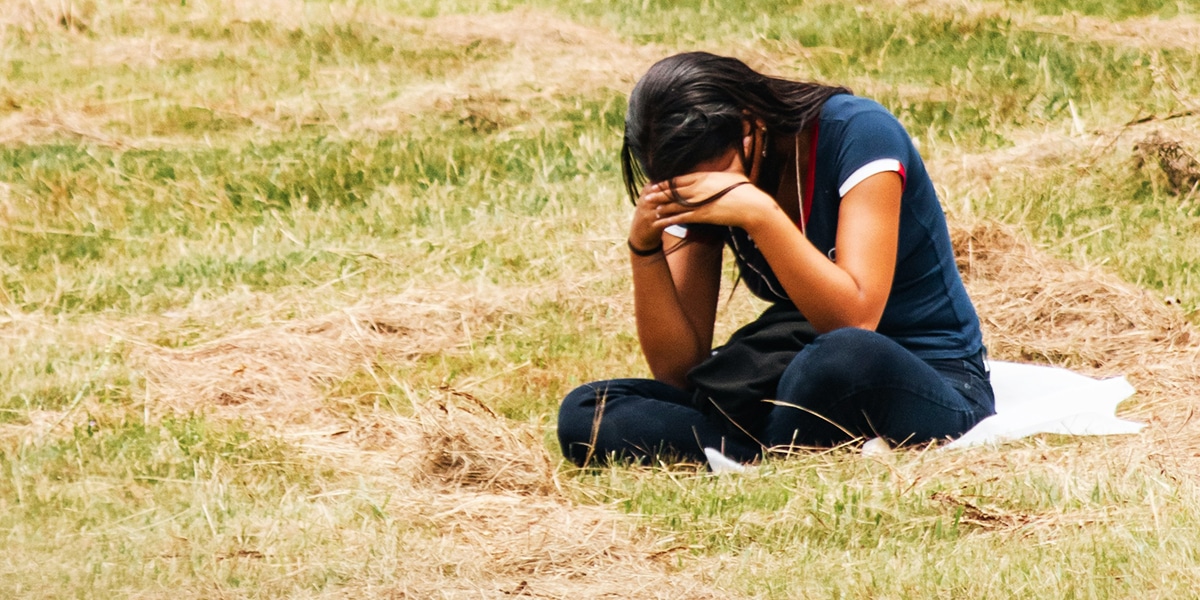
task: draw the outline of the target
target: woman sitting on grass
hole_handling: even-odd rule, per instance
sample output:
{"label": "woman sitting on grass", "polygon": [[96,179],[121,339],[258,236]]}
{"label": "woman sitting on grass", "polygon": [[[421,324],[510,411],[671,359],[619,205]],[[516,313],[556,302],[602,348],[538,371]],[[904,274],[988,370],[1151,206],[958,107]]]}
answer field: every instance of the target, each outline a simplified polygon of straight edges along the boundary
{"label": "woman sitting on grass", "polygon": [[[957,271],[943,212],[919,154],[901,124],[883,106],[843,89],[764,76],[737,59],[688,52],[658,61],[636,85],[629,100],[622,157],[626,187],[636,206],[629,235],[638,336],[654,379],[619,379],[586,384],[564,398],[557,431],[564,454],[578,465],[611,459],[679,458],[702,461],[707,446],[741,461],[755,460],[768,448],[837,445],[856,438],[881,437],[897,445],[959,436],[995,411],[978,318]],[[724,244],[731,249],[746,288],[773,305],[716,351],[712,347]]]}

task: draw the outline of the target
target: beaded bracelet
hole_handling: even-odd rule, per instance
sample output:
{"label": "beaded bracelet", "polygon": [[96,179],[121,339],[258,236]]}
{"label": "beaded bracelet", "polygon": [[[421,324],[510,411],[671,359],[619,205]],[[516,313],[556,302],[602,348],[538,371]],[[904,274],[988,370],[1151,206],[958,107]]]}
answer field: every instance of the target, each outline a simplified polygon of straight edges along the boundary
{"label": "beaded bracelet", "polygon": [[627,244],[631,252],[635,255],[641,257],[649,257],[659,253],[663,250],[663,245],[661,241],[653,248],[642,250],[634,246],[631,240],[627,240]]}

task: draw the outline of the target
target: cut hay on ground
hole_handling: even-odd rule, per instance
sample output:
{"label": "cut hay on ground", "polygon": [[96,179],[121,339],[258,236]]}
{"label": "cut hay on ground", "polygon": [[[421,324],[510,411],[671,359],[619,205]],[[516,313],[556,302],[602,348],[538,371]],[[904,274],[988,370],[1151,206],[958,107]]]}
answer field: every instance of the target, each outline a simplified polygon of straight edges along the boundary
{"label": "cut hay on ground", "polygon": [[555,495],[559,492],[556,461],[551,460],[537,432],[528,427],[496,426],[504,421],[487,406],[470,395],[457,391],[457,402],[437,401],[428,406],[420,407],[418,420],[421,424],[423,461],[419,471],[423,479],[452,487],[478,489],[493,492],[538,495]]}
{"label": "cut hay on ground", "polygon": [[1138,390],[1163,395],[1144,408],[1153,412],[1186,410],[1200,384],[1200,337],[1178,308],[1097,268],[1082,268],[1039,251],[1008,227],[990,222],[956,227],[952,235],[960,270],[980,314],[991,358],[1050,364],[1102,377],[1126,374]]}
{"label": "cut hay on ground", "polygon": [[[411,566],[395,592],[412,597],[622,597],[703,598],[731,597],[709,587],[697,564],[682,572],[662,561],[676,549],[615,511],[578,504],[563,492],[558,470],[560,458],[548,452],[541,427],[508,421],[472,395],[448,387],[413,391],[411,417],[377,411],[345,416],[324,408],[330,385],[357,372],[377,373],[433,353],[456,353],[495,326],[502,307],[522,305],[476,294],[450,295],[418,290],[396,300],[367,302],[327,315],[237,333],[193,348],[144,347],[136,352],[145,369],[152,400],[176,410],[196,410],[260,421],[308,453],[394,490],[394,511],[430,525],[420,542],[431,546],[429,560]],[[1150,434],[1159,451],[1133,440],[1115,442],[1131,464],[1161,464],[1178,473],[1198,472],[1186,418],[1198,381],[1195,332],[1178,310],[1098,269],[1083,269],[1046,255],[1011,229],[991,222],[954,226],[952,235],[961,271],[980,312],[992,358],[1057,364],[1099,376],[1127,374],[1142,392],[1136,413],[1155,422]],[[1026,515],[947,491],[930,501],[967,516],[968,525],[996,534],[1053,536],[1060,529],[1116,517],[1092,511]],[[1010,453],[954,453],[898,466],[897,475],[918,482],[940,481],[963,471],[1008,471],[1029,461],[1045,463],[1044,450],[1029,446]],[[1063,476],[1081,469],[1067,463]]]}
{"label": "cut hay on ground", "polygon": [[431,292],[419,292],[403,298],[364,303],[318,318],[283,323],[233,335],[192,348],[142,347],[135,358],[143,363],[151,393],[169,405],[184,411],[209,407],[251,405],[287,420],[303,419],[318,407],[325,395],[324,388],[360,371],[373,372],[380,361],[395,369],[423,356],[449,352],[469,345],[468,331],[478,331],[488,320],[497,316],[502,307],[473,298],[455,298]]}
{"label": "cut hay on ground", "polygon": [[[334,486],[348,480],[389,500],[374,508],[402,525],[395,549],[363,552],[357,546],[386,538],[366,533],[380,521],[365,519],[361,530],[340,522],[336,548],[351,560],[384,562],[386,589],[369,578],[344,580],[336,569],[327,570],[331,596],[404,598],[731,598],[687,555],[688,547],[616,509],[577,502],[545,426],[505,418],[469,393],[407,377],[424,357],[459,355],[499,330],[508,314],[530,309],[502,288],[464,292],[414,290],[394,298],[367,300],[320,316],[293,318],[229,331],[246,299],[233,295],[215,300],[216,310],[184,316],[207,325],[208,341],[192,346],[132,342],[128,363],[144,378],[147,413],[196,412],[248,422],[256,435],[280,437],[331,473]],[[393,135],[432,113],[449,113],[478,128],[535,127],[528,104],[618,97],[606,89],[628,90],[639,72],[671,49],[637,43],[602,27],[587,27],[548,12],[524,9],[492,14],[402,18],[363,3],[314,3],[297,0],[196,0],[170,7],[134,2],[17,2],[0,4],[0,32],[39,32],[49,51],[70,55],[73,66],[126,64],[162,80],[171,61],[251,58],[263,51],[254,41],[210,43],[162,29],[163,10],[188,10],[191,26],[215,28],[252,21],[302,33],[349,25],[400,47],[410,36],[450,53],[485,50],[456,69],[423,78],[402,73],[388,60],[377,69],[330,64],[314,73],[318,86],[286,92],[231,87],[209,97],[183,86],[161,88],[153,102],[232,113],[250,124],[245,136],[321,123],[324,135]],[[953,228],[955,248],[994,358],[1062,365],[1096,376],[1128,375],[1138,389],[1131,416],[1152,422],[1145,434],[1115,439],[1093,456],[1074,445],[1033,442],[998,451],[899,453],[867,460],[895,461],[897,497],[915,489],[978,534],[1023,536],[1031,531],[1117,520],[1140,505],[1115,502],[1101,510],[1086,509],[1092,491],[1125,484],[1123,474],[1141,470],[1172,478],[1200,479],[1200,441],[1190,410],[1200,389],[1199,338],[1177,309],[1099,269],[1081,268],[1048,256],[1012,229],[989,223],[967,223]],[[128,103],[149,101],[140,94],[124,98],[69,97],[47,88],[44,103],[8,98],[12,113],[0,118],[0,144],[78,140],[119,149],[198,143],[194,139],[148,139]],[[1121,45],[1195,48],[1200,26],[1192,17],[1120,21],[1033,15],[1005,3],[969,4],[958,0],[894,0],[904,6],[1008,14],[1011,27]],[[1131,143],[1152,123],[1095,133],[1070,123],[1060,131],[1031,132],[1013,147],[977,155],[956,154],[942,181],[968,189],[999,169],[1036,167],[1111,146],[1122,136]],[[103,325],[0,318],[0,339],[88,340],[90,347],[145,338],[147,324],[101,314]],[[1063,480],[1061,506],[1039,513],[964,489],[1029,471],[1031,466]],[[61,411],[28,411],[26,424],[0,424],[0,439],[42,439],[85,426],[93,398],[82,393],[79,403]],[[622,281],[625,256],[621,238],[602,240],[615,259],[573,280],[546,283],[547,290],[584,289],[582,278]],[[410,402],[404,409],[339,397],[340,385],[360,379],[375,397]],[[603,298],[614,305],[606,333],[633,329],[628,298]],[[796,57],[770,56],[749,41],[736,49],[758,65],[787,64]],[[890,88],[902,98],[941,98],[947,86]],[[708,560],[732,571],[745,567],[745,557],[735,552]],[[233,593],[201,577],[209,598]],[[7,221],[7,187],[0,181],[0,223]],[[152,22],[161,39],[142,37],[140,24]],[[130,593],[189,596],[174,589]],[[17,357],[24,349],[14,344],[0,354]],[[515,378],[503,365],[493,377]],[[891,84],[863,80],[866,90]],[[354,492],[348,484],[327,495]]]}
{"label": "cut hay on ground", "polygon": [[404,299],[365,303],[324,316],[250,330],[187,349],[143,347],[135,355],[145,369],[152,402],[179,411],[198,411],[256,422],[318,459],[392,492],[391,512],[428,525],[431,531],[414,542],[428,546],[427,560],[407,564],[393,592],[401,597],[475,598],[490,597],[715,599],[731,597],[711,588],[693,573],[679,571],[667,564],[672,548],[616,511],[577,504],[559,489],[558,459],[547,451],[540,428],[507,420],[471,395],[448,387],[413,392],[413,415],[406,417],[382,410],[346,417],[325,408],[329,385],[357,371],[376,372],[408,364],[423,355],[453,353],[469,345],[471,337],[494,327],[503,295],[491,295],[492,303],[482,302],[477,294],[457,297],[418,291]]}
{"label": "cut hay on ground", "polygon": [[1076,12],[1060,15],[1039,14],[1033,4],[1028,8],[1009,2],[985,2],[957,0],[892,0],[892,3],[917,13],[930,13],[930,9],[956,15],[961,18],[992,19],[1001,18],[1011,27],[1026,31],[1058,35],[1083,42],[1092,42],[1130,48],[1174,49],[1191,50],[1200,45],[1200,23],[1189,15],[1181,14],[1165,20],[1156,16],[1127,18],[1118,20],[1083,15]]}

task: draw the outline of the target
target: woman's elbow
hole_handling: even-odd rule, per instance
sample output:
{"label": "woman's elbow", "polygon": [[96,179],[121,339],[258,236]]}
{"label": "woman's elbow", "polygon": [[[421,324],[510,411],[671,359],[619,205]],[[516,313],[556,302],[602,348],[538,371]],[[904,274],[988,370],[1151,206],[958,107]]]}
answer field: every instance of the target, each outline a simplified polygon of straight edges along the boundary
{"label": "woman's elbow", "polygon": [[882,317],[882,311],[855,311],[830,316],[825,319],[810,319],[811,323],[818,333],[827,333],[838,329],[849,328],[856,328],[871,331],[875,331],[878,327]]}
{"label": "woman's elbow", "polygon": [[682,364],[672,364],[668,365],[662,364],[657,365],[652,363],[650,366],[651,373],[654,379],[681,389],[685,389],[688,387],[686,374],[690,371],[690,366]]}
{"label": "woman's elbow", "polygon": [[849,303],[846,312],[842,314],[847,326],[870,331],[875,331],[881,321],[886,305],[888,295],[886,293],[880,294],[873,294],[864,290],[860,290],[855,302]]}
{"label": "woman's elbow", "polygon": [[708,354],[695,353],[685,356],[681,353],[672,353],[664,356],[653,358],[647,356],[647,361],[654,379],[682,389],[687,389],[687,373],[702,361]]}

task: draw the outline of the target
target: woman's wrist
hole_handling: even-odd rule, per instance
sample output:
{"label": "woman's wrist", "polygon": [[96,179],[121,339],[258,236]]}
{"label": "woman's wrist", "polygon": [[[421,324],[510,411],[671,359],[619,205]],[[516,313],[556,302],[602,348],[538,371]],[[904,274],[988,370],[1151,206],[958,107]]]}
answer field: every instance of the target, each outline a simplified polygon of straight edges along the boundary
{"label": "woman's wrist", "polygon": [[650,257],[659,254],[663,249],[663,244],[660,239],[655,246],[648,248],[640,248],[633,243],[632,239],[627,239],[627,245],[632,254],[641,257]]}
{"label": "woman's wrist", "polygon": [[744,222],[738,225],[749,234],[752,238],[762,234],[767,229],[785,224],[791,224],[791,220],[783,210],[773,201],[768,205],[764,206],[762,210],[756,211],[749,211],[744,218]]}

